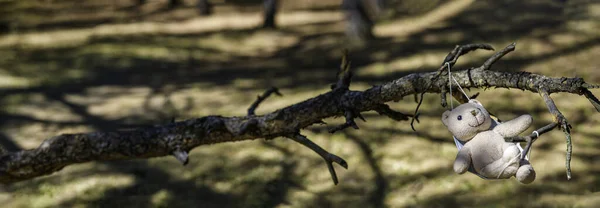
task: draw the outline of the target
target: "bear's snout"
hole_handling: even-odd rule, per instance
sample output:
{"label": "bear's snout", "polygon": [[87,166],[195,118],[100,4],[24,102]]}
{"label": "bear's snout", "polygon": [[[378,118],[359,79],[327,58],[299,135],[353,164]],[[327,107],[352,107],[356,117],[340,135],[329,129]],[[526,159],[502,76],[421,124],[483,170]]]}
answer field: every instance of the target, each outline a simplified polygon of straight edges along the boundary
{"label": "bear's snout", "polygon": [[485,115],[479,108],[478,108],[468,111],[473,117],[472,123],[469,123],[468,125],[475,128],[479,127],[484,124],[486,120]]}

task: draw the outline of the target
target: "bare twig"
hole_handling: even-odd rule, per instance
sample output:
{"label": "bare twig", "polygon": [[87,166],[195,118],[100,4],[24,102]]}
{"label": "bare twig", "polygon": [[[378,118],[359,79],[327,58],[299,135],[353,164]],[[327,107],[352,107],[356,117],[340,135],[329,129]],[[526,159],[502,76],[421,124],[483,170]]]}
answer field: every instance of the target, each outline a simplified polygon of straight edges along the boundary
{"label": "bare twig", "polygon": [[571,163],[572,147],[571,138],[570,129],[571,128],[566,125],[563,125],[562,128],[564,135],[565,133],[567,146],[566,153],[566,157],[565,162],[567,178],[569,181],[572,177],[571,174],[570,161]]}
{"label": "bare twig", "polygon": [[554,121],[560,129],[562,129],[566,137],[566,144],[567,144],[565,165],[566,169],[567,179],[571,180],[571,171],[570,164],[572,152],[572,145],[571,140],[570,129],[572,128],[560,111],[559,111],[554,102],[549,95],[549,90],[545,88],[541,88],[539,92],[545,102],[547,107],[548,107],[549,111],[553,116]]}
{"label": "bare twig", "polygon": [[330,153],[319,146],[310,140],[305,136],[300,134],[301,133],[294,133],[296,134],[291,134],[287,136],[289,138],[307,147],[315,152],[321,156],[325,161],[334,183],[336,186],[338,183],[338,179],[335,170],[332,165],[334,162],[338,164],[346,169],[348,169],[348,165],[345,160],[338,156]]}
{"label": "bare twig", "polygon": [[274,93],[279,96],[283,96],[282,95],[276,87],[272,87],[266,91],[261,95],[257,96],[257,98],[253,104],[249,107],[247,115],[250,116],[251,116],[255,115],[255,111],[256,109],[259,105],[261,103],[273,93]]}
{"label": "bare twig", "polygon": [[334,89],[349,89],[350,81],[351,83],[352,73],[350,69],[350,65],[351,63],[348,58],[348,50],[344,50],[343,53],[342,59],[339,72],[338,73],[338,80],[336,84],[334,85]]}
{"label": "bare twig", "polygon": [[[409,119],[409,117],[413,117],[415,116],[405,114],[397,111],[392,110],[388,105],[384,104],[380,104],[375,107],[374,110],[381,115],[384,115],[396,121],[404,121]],[[415,119],[418,121],[418,118]]]}
{"label": "bare twig", "polygon": [[[413,131],[417,131],[416,130],[414,126],[414,121],[418,121],[416,122],[419,123],[418,116],[420,115],[419,111],[421,104],[422,104],[425,92],[422,92],[420,95],[419,101],[416,108],[415,107],[414,115],[411,120],[410,126],[411,124],[411,128]],[[445,96],[444,97],[445,99]]]}
{"label": "bare twig", "polygon": [[588,89],[582,89],[583,94],[590,102],[595,108],[599,113],[600,111],[600,100],[593,95]]}
{"label": "bare twig", "polygon": [[[349,91],[349,87],[351,82],[352,74],[350,67],[350,62],[348,59],[348,51],[344,50],[339,72],[338,73],[338,80],[336,84],[332,87],[332,91],[343,92]],[[343,104],[344,106],[343,110],[346,121],[345,123],[330,129],[329,132],[332,133],[349,127],[353,127],[355,129],[360,129],[357,125],[354,120],[357,117],[364,121],[366,121],[359,111],[354,108],[354,106],[346,104]]]}
{"label": "bare twig", "polygon": [[336,127],[331,128],[329,131],[329,133],[334,133],[340,130],[342,130],[346,128],[351,127],[355,129],[359,129],[359,128],[353,119],[357,117],[364,121],[366,121],[359,112],[354,112],[353,110],[349,109],[348,109],[344,111],[346,122]]}
{"label": "bare twig", "polygon": [[440,67],[439,71],[443,71],[446,66],[446,63],[449,63],[451,68],[455,65],[459,57],[468,53],[472,51],[480,49],[489,50],[494,50],[494,49],[491,45],[487,44],[468,44],[464,45],[457,45],[446,57],[443,62],[441,67]]}
{"label": "bare twig", "polygon": [[483,70],[489,70],[493,64],[505,55],[515,50],[516,43],[512,43],[500,51],[499,51],[489,58],[488,59],[483,65],[478,68],[478,69]]}
{"label": "bare twig", "polygon": [[528,154],[533,143],[539,136],[554,129],[554,128],[558,126],[558,124],[556,123],[551,123],[535,131],[531,134],[527,136],[521,137],[519,136],[515,137],[511,137],[505,138],[505,141],[510,142],[527,142],[526,146],[523,151],[521,157],[521,159],[525,159],[526,155]]}

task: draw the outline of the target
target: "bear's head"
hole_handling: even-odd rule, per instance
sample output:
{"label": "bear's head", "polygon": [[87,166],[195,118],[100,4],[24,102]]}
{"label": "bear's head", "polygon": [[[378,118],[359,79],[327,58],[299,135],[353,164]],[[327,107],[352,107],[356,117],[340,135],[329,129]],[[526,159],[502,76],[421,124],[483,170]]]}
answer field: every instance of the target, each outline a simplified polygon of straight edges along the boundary
{"label": "bear's head", "polygon": [[442,122],[457,139],[463,142],[466,142],[472,139],[478,133],[484,131],[489,130],[492,124],[492,120],[489,114],[479,101],[471,99],[468,103],[465,103],[451,110],[444,112],[442,116]]}

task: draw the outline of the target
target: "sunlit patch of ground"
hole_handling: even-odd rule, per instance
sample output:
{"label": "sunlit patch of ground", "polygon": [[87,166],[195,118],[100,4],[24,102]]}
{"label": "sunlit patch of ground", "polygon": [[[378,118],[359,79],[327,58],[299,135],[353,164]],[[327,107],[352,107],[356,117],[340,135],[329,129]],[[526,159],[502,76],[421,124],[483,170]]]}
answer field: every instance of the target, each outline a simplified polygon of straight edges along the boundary
{"label": "sunlit patch of ground", "polygon": [[[388,37],[399,37],[406,36],[420,32],[442,22],[444,20],[454,16],[463,11],[470,6],[473,0],[458,0],[454,1],[447,1],[444,5],[437,8],[424,14],[413,17],[387,22],[375,28],[375,34],[379,36]],[[424,3],[421,2],[417,3],[413,2],[419,5]]]}
{"label": "sunlit patch of ground", "polygon": [[[122,130],[209,115],[242,116],[257,96],[271,86],[278,86],[284,97],[271,96],[255,111],[260,115],[327,92],[334,79],[342,49],[348,46],[343,36],[344,24],[335,2],[284,1],[285,9],[279,17],[280,30],[256,30],[261,20],[256,6],[246,9],[219,5],[214,16],[197,18],[192,8],[186,7],[153,15],[130,22],[117,20],[126,12],[112,12],[111,21],[93,26],[25,31],[0,35],[0,134],[23,148],[35,148],[46,138],[63,133]],[[472,174],[457,175],[451,170],[456,150],[449,134],[439,120],[443,109],[438,95],[426,94],[421,109],[420,121],[413,132],[408,121],[396,122],[372,112],[364,113],[367,122],[357,121],[360,130],[349,129],[335,134],[327,134],[327,128],[343,122],[343,118],[327,118],[327,125],[316,125],[301,132],[326,149],[346,159],[349,164],[348,170],[335,166],[341,183],[334,187],[323,160],[310,150],[292,141],[280,138],[270,141],[257,140],[199,147],[192,151],[189,165],[183,166],[172,157],[116,162],[95,162],[69,166],[55,174],[3,187],[0,202],[8,207],[198,207],[377,207],[461,207],[465,206],[520,207],[576,206],[591,207],[599,203],[600,145],[600,121],[595,110],[585,98],[577,95],[553,94],[556,104],[573,125],[573,179],[567,182],[564,165],[566,143],[563,132],[554,131],[544,135],[534,145],[531,160],[537,171],[537,179],[532,185],[521,185],[515,180],[485,181]],[[597,35],[570,31],[558,24],[556,14],[533,11],[522,17],[510,19],[508,13],[517,3],[510,1],[505,9],[495,1],[459,0],[420,5],[423,11],[386,21],[375,28],[376,39],[364,48],[351,51],[350,56],[355,74],[351,89],[360,90],[398,78],[409,73],[430,71],[439,67],[446,54],[457,44],[476,42],[490,43],[498,50],[512,42],[517,42],[517,49],[495,64],[493,70],[526,71],[558,77],[574,75],[599,84],[600,49]],[[472,90],[468,94],[482,93],[478,98],[493,113],[505,121],[528,112],[534,116],[534,123],[529,132],[552,121],[543,101],[536,93],[502,89]],[[492,52],[473,52],[460,59],[455,70],[480,65]],[[410,95],[399,102],[388,103],[393,109],[412,114],[416,104]],[[152,1],[140,11],[151,13],[162,6],[161,1]],[[48,7],[64,9],[73,7],[58,3]],[[482,12],[490,5],[497,6],[494,13]],[[483,18],[497,19],[491,24],[482,24]],[[556,3],[550,2],[548,10],[554,11]],[[39,19],[32,19],[30,24],[44,23]],[[535,26],[521,28],[516,22]],[[106,11],[120,11],[118,6]],[[37,5],[20,5],[29,9]],[[104,8],[105,4],[92,5]]]}

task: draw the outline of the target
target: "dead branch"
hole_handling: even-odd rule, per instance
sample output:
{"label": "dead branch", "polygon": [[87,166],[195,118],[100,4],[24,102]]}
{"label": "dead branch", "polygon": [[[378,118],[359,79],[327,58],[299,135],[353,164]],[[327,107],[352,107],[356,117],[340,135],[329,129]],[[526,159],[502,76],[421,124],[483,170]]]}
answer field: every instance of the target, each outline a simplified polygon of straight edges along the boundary
{"label": "dead branch", "polygon": [[316,153],[318,154],[325,160],[332,178],[333,182],[337,185],[338,181],[337,176],[334,169],[332,164],[335,162],[346,169],[348,168],[347,162],[345,160],[338,156],[330,153],[319,146],[310,140],[305,136],[300,134],[301,133],[295,133],[293,134],[287,136],[287,137],[307,147],[312,150]]}
{"label": "dead branch", "polygon": [[557,126],[558,126],[558,123],[551,123],[535,131],[531,134],[523,137],[519,136],[515,137],[511,137],[505,138],[505,141],[510,142],[526,142],[527,144],[523,151],[521,155],[521,159],[525,159],[533,143],[539,136],[552,130]]}
{"label": "dead branch", "polygon": [[[553,115],[553,119],[560,129],[562,129],[566,137],[566,142],[567,146],[566,153],[566,160],[565,165],[566,167],[567,179],[571,179],[571,173],[570,164],[572,152],[572,148],[571,137],[570,132],[571,126],[566,119],[558,109],[555,104],[553,100],[550,98],[548,90],[543,87],[539,92],[548,108],[550,113]],[[586,94],[585,90],[582,94]],[[593,101],[592,103],[594,106],[595,104]],[[592,94],[591,96],[595,98]]]}
{"label": "dead branch", "polygon": [[[347,164],[341,158],[326,151],[300,134],[300,130],[314,124],[322,123],[323,118],[345,115],[346,123],[332,130],[340,130],[351,126],[357,128],[353,118],[362,118],[360,112],[374,110],[395,120],[407,120],[410,116],[389,109],[384,103],[391,101],[399,100],[408,95],[430,93],[448,93],[448,78],[443,65],[437,71],[410,74],[364,91],[349,90],[351,74],[348,58],[345,56],[339,75],[339,79],[331,91],[264,115],[251,115],[240,117],[209,116],[129,131],[84,133],[78,134],[65,134],[46,139],[38,148],[6,153],[0,156],[0,183],[12,183],[53,173],[68,165],[93,161],[125,160],[156,157],[172,155],[185,165],[189,159],[188,152],[197,146],[227,142],[251,140],[260,138],[271,139],[278,137],[287,137],[308,147],[325,159],[335,184],[337,178],[331,164],[335,162],[346,168]],[[491,57],[480,67],[463,70],[453,70],[453,76],[462,88],[487,88],[492,87],[520,89],[538,93],[542,96],[555,119],[554,124],[559,126],[567,134],[567,165],[570,158],[570,127],[549,96],[552,93],[570,93],[585,96],[600,111],[598,99],[588,89],[597,88],[598,85],[587,83],[581,78],[553,78],[525,72],[514,72],[492,71],[488,68],[514,48],[514,43]],[[476,49],[491,49],[490,45],[478,44],[458,47],[444,60],[444,64],[454,64],[459,56]],[[529,141],[526,139],[518,140],[514,141]],[[530,140],[536,139],[529,135]]]}
{"label": "dead branch", "polygon": [[264,92],[263,95],[261,95],[257,96],[257,100],[249,107],[247,115],[250,116],[251,116],[255,115],[255,111],[256,109],[259,105],[261,103],[272,94],[274,93],[279,96],[283,96],[276,87],[271,87],[271,88]]}

